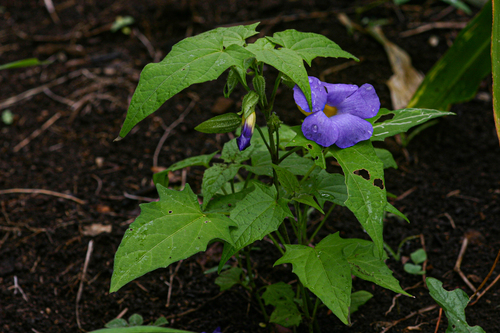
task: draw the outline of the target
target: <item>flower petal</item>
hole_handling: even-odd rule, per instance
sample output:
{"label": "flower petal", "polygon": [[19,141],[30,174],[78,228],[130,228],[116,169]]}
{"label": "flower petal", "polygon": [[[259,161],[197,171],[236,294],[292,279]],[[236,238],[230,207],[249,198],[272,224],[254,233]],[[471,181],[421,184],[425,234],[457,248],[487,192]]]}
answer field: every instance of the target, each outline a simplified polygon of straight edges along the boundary
{"label": "flower petal", "polygon": [[336,84],[322,83],[327,90],[327,103],[328,105],[336,107],[344,101],[347,97],[353,93],[358,90],[358,86],[350,84]]}
{"label": "flower petal", "polygon": [[[327,98],[327,94],[322,82],[318,79],[314,77],[310,76],[309,78],[309,82],[311,89],[311,96],[313,108],[312,112],[317,112],[323,110],[326,103]],[[294,99],[296,104],[305,112],[310,113],[310,109],[304,94],[300,88],[296,84],[293,90],[294,90]]]}
{"label": "flower petal", "polygon": [[335,122],[332,121],[336,116],[329,118],[322,112],[315,112],[304,119],[302,126],[302,131],[304,135],[307,139],[311,140],[322,146],[326,147],[330,146],[335,143],[338,137],[339,132]]}
{"label": "flower petal", "polygon": [[369,84],[364,84],[356,91],[350,95],[342,102],[337,106],[338,114],[350,114],[365,119],[373,117],[377,114],[380,108],[380,101],[377,95],[373,86]]}
{"label": "flower petal", "polygon": [[373,128],[371,124],[367,121],[356,116],[349,114],[342,114],[329,118],[334,125],[338,128],[338,137],[335,143],[339,148],[345,148],[350,147],[361,141],[369,139],[373,133]]}

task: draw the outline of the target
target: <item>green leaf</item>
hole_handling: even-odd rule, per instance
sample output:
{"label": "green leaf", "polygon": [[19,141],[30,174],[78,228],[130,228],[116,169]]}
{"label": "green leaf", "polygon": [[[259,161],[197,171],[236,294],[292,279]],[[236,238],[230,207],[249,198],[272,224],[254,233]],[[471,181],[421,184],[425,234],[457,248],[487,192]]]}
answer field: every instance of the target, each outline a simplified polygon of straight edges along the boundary
{"label": "green leaf", "polygon": [[218,213],[229,212],[234,209],[237,203],[244,199],[248,194],[254,190],[254,186],[250,186],[235,193],[231,193],[226,195],[222,195],[218,194],[214,195],[212,199],[204,210],[204,212],[211,212]]}
{"label": "green leaf", "polygon": [[362,290],[354,292],[351,295],[351,299],[350,314],[352,314],[357,311],[359,307],[363,305],[374,296],[369,292]]}
{"label": "green leaf", "polygon": [[225,98],[229,98],[231,93],[233,92],[239,82],[238,73],[235,68],[236,67],[232,67],[229,72],[228,75],[226,83],[224,87],[223,92]]}
{"label": "green leaf", "polygon": [[324,148],[313,141],[306,139],[302,132],[301,126],[296,126],[291,128],[296,134],[294,138],[289,142],[287,146],[291,147],[300,146],[308,150],[309,153],[314,161],[316,165],[320,166],[322,169],[326,169],[326,164],[324,152]]}
{"label": "green leaf", "polygon": [[[454,113],[428,109],[412,108],[401,109],[392,111],[387,109],[382,108],[374,118],[367,119],[373,126],[373,134],[370,141],[382,141],[386,138],[406,131],[412,127],[419,125],[431,119],[447,115],[454,115]],[[385,116],[392,116],[392,119],[387,119],[379,123],[379,119]]]}
{"label": "green leaf", "polygon": [[215,284],[219,285],[220,289],[220,291],[223,291],[229,289],[234,285],[240,283],[240,278],[241,274],[243,271],[241,268],[237,267],[232,267],[231,269],[221,272],[219,276],[215,279]]}
{"label": "green leaf", "polygon": [[[289,156],[283,161],[278,165],[295,175],[303,175],[307,174],[307,172],[314,164],[310,159],[302,157],[294,153]],[[272,164],[270,155],[266,152],[267,153],[256,154],[252,155],[252,165],[243,165],[247,170],[259,175],[272,176]],[[280,152],[280,155],[282,155],[286,152]]]}
{"label": "green leaf", "polygon": [[323,210],[314,199],[312,195],[303,193],[301,193],[297,195],[292,197],[292,200],[294,200],[300,203],[302,203],[312,207],[316,209],[322,213],[323,215],[324,213],[324,211]]}
{"label": "green leaf", "polygon": [[455,8],[459,9],[463,11],[467,14],[469,15],[473,13],[472,12],[468,5],[462,1],[458,0],[441,0],[444,2],[455,7]]}
{"label": "green leaf", "polygon": [[448,327],[446,333],[485,333],[485,331],[479,326],[470,327],[466,322],[465,309],[470,300],[467,295],[462,289],[456,289],[452,291],[446,291],[442,286],[442,282],[432,277],[427,277],[426,282],[431,296],[436,302],[443,309],[448,320]]}
{"label": "green leaf", "polygon": [[296,51],[285,48],[277,49],[266,49],[259,50],[252,50],[256,57],[257,61],[265,63],[275,68],[286,75],[298,85],[303,92],[310,106],[311,104],[311,91],[308,79],[308,75],[303,63],[303,59]]}
{"label": "green leaf", "polygon": [[405,263],[403,267],[406,272],[410,274],[417,275],[422,275],[426,273],[427,272],[422,270],[422,267],[423,266],[410,263]]}
{"label": "green leaf", "polygon": [[324,170],[320,170],[319,172],[313,172],[310,177],[303,183],[302,190],[314,196],[322,208],[327,200],[338,205],[345,206],[345,203],[348,198],[346,185],[344,176],[336,173],[329,173]]}
{"label": "green leaf", "polygon": [[156,185],[159,184],[163,185],[164,187],[168,187],[169,182],[168,177],[168,172],[179,170],[187,167],[194,166],[204,166],[207,168],[209,167],[209,163],[214,156],[218,151],[211,154],[201,155],[187,158],[181,161],[177,162],[173,164],[165,170],[154,174],[153,177],[153,181]]}
{"label": "green leaf", "polygon": [[128,321],[130,326],[139,326],[143,324],[143,317],[139,314],[135,313],[137,314],[133,314],[130,316]]}
{"label": "green leaf", "polygon": [[127,327],[111,328],[99,329],[88,333],[158,333],[156,332],[163,333],[195,333],[195,332],[176,329],[172,328],[168,328],[152,326],[136,326],[132,327]]}
{"label": "green leaf", "polygon": [[162,326],[168,324],[168,323],[167,319],[163,316],[161,316],[151,325],[154,326]]}
{"label": "green leaf", "polygon": [[233,113],[227,113],[220,115],[216,116],[202,123],[194,129],[198,131],[204,133],[224,133],[231,132],[235,130],[241,126],[242,120],[237,114]]}
{"label": "green leaf", "polygon": [[285,255],[276,262],[275,265],[290,263],[293,265],[293,271],[299,278],[303,285],[316,295],[345,325],[349,324],[349,311],[351,291],[351,270],[349,264],[342,254],[342,249],[345,245],[337,233],[324,238],[315,248],[302,245],[285,245],[286,249]]}
{"label": "green leaf", "polygon": [[222,27],[207,31],[196,36],[193,37],[203,39],[214,35],[218,35],[222,36],[224,41],[223,46],[226,48],[234,44],[241,46],[245,46],[245,40],[250,37],[256,35],[258,32],[254,29],[261,23],[259,22],[249,25],[242,25],[230,27]]}
{"label": "green leaf", "polygon": [[[494,120],[498,139],[500,140],[500,0],[493,0],[493,5],[496,10],[493,11],[493,21],[492,42],[491,46],[492,62],[492,77],[493,85],[492,92],[493,98]],[[489,6],[489,3],[485,5],[485,6]]]}
{"label": "green leaf", "polygon": [[384,179],[383,164],[377,157],[371,142],[369,141],[362,141],[354,146],[344,149],[333,147],[328,148],[340,164],[345,175],[346,187],[347,185],[348,198],[345,204],[354,214],[363,227],[370,236],[375,244],[380,257],[383,253],[383,217],[387,203],[387,199]]}
{"label": "green leaf", "polygon": [[490,48],[492,27],[492,7],[490,2],[485,5],[480,13],[473,18],[457,37],[452,46],[428,73],[407,106],[411,108],[417,107],[444,110],[448,110],[451,104],[466,101],[474,97],[477,89],[483,78],[491,72]]}
{"label": "green leaf", "polygon": [[410,257],[415,264],[420,264],[426,261],[427,259],[427,255],[425,250],[421,248],[420,248],[410,254]]}
{"label": "green leaf", "polygon": [[271,50],[275,48],[275,44],[269,41],[267,37],[263,37],[258,39],[253,43],[249,44],[246,47],[247,50],[255,54],[257,52],[265,50]]}
{"label": "green leaf", "polygon": [[391,152],[386,149],[378,148],[374,148],[375,152],[377,156],[383,163],[384,170],[385,169],[392,167],[397,170],[398,166],[391,153]]}
{"label": "green leaf", "polygon": [[135,19],[133,17],[129,16],[123,16],[125,17],[118,16],[115,20],[110,29],[110,31],[114,33],[115,32],[127,26],[131,25],[135,23]]}
{"label": "green leaf", "polygon": [[300,186],[299,182],[294,174],[286,169],[280,166],[276,165],[273,164],[272,166],[276,172],[278,179],[279,182],[288,195],[292,195],[300,190]]}
{"label": "green leaf", "polygon": [[409,223],[410,223],[409,219],[402,213],[396,208],[391,204],[388,201],[385,208],[386,212],[393,214],[405,220]]}
{"label": "green leaf", "polygon": [[24,59],[12,62],[6,64],[0,65],[0,70],[8,69],[21,68],[35,66],[48,64],[51,62],[49,61],[41,61],[36,58],[26,58],[28,59]]}
{"label": "green leaf", "polygon": [[358,60],[355,56],[343,50],[335,43],[321,34],[300,32],[293,29],[275,33],[272,37],[266,37],[271,41],[288,49],[293,50],[299,54],[308,64],[310,66],[313,59],[319,56],[321,57],[348,58]]}
{"label": "green leaf", "polygon": [[234,223],[224,215],[218,214],[202,213],[197,198],[188,183],[183,191],[170,190],[160,185],[156,185],[160,197],[159,201],[140,205],[142,212],[128,228],[116,253],[113,273],[111,281],[110,293],[116,291],[132,280],[160,267],[166,267],[172,263],[186,258],[206,249],[209,242],[218,239],[233,243],[229,229]]}
{"label": "green leaf", "polygon": [[225,143],[222,150],[221,154],[221,158],[227,163],[239,163],[244,161],[250,159],[255,150],[259,149],[259,144],[251,144],[249,147],[242,151],[239,150],[237,143],[236,138]]}
{"label": "green leaf", "polygon": [[230,257],[246,246],[252,244],[254,241],[263,239],[268,234],[276,230],[286,217],[293,217],[293,216],[287,205],[287,201],[283,199],[276,200],[276,191],[274,187],[268,187],[263,184],[256,183],[254,191],[249,194],[242,200],[241,200],[231,212],[230,219],[236,223],[238,228],[231,230],[231,235],[235,245],[225,243],[219,267],[225,264]]}
{"label": "green leaf", "polygon": [[345,247],[343,253],[347,260],[350,264],[352,273],[356,276],[365,280],[373,282],[380,286],[393,291],[396,293],[400,293],[409,296],[411,296],[400,287],[398,280],[392,276],[392,271],[387,266],[384,261],[388,258],[384,251],[383,257],[379,257],[374,248],[374,243],[364,240],[357,239],[355,243],[350,244]]}
{"label": "green leaf", "polygon": [[[148,64],[144,69],[141,74],[138,86],[132,98],[125,121],[120,132],[121,139],[139,122],[155,111],[167,100],[190,85],[217,79],[225,70],[232,66],[244,67],[245,59],[250,58],[253,54],[240,45],[241,41],[236,40],[232,33],[224,30],[218,30],[220,32],[199,35],[185,39],[173,46],[171,52],[159,63]],[[217,28],[221,29],[230,29],[228,28]]]}
{"label": "green leaf", "polygon": [[265,91],[266,83],[264,77],[260,75],[256,75],[253,79],[253,85],[255,90],[258,94],[259,96],[259,100],[262,105],[266,105],[267,103],[266,93]]}
{"label": "green leaf", "polygon": [[210,201],[213,195],[219,191],[223,187],[225,183],[233,179],[241,166],[240,164],[224,164],[218,163],[205,170],[203,177],[202,186],[203,204],[202,206],[204,210]]}
{"label": "green leaf", "polygon": [[107,328],[116,328],[125,327],[129,327],[129,325],[127,321],[125,319],[121,318],[116,318],[105,324],[106,329]]}
{"label": "green leaf", "polygon": [[272,313],[269,321],[285,327],[298,326],[302,320],[301,315],[294,300],[294,292],[291,286],[283,282],[280,282],[267,286],[265,291],[262,295],[266,305],[272,305],[276,308]]}
{"label": "green leaf", "polygon": [[243,116],[244,118],[248,118],[251,114],[255,112],[255,107],[259,101],[259,95],[254,91],[249,91],[245,96],[243,99],[242,104],[242,108]]}

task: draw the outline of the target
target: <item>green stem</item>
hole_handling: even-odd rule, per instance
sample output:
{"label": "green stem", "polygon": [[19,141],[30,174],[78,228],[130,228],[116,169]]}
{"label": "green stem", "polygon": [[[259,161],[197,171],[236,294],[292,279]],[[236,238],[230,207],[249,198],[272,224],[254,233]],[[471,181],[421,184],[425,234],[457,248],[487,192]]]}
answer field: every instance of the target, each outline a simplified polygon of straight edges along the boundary
{"label": "green stem", "polygon": [[287,229],[286,228],[285,223],[281,223],[280,227],[279,228],[280,232],[284,237],[284,244],[291,244]]}
{"label": "green stem", "polygon": [[269,320],[265,307],[259,294],[258,293],[254,279],[252,271],[251,263],[250,258],[250,251],[246,249],[245,248],[245,252],[247,267],[247,272],[253,292],[261,310],[263,314],[265,321],[268,322]]}
{"label": "green stem", "polygon": [[324,216],[324,217],[308,241],[312,242],[314,238],[319,231],[322,227],[332,211],[333,211],[333,209],[336,205],[337,204],[333,204],[328,211]]}
{"label": "green stem", "polygon": [[291,150],[287,151],[280,159],[279,157],[279,163],[280,163],[292,154],[302,149],[302,147],[296,147]]}
{"label": "green stem", "polygon": [[280,251],[283,256],[285,253],[284,251],[276,240],[272,235],[270,232],[268,235],[269,237],[273,242],[275,246],[276,247],[277,247],[279,251]]}
{"label": "green stem", "polygon": [[259,133],[269,152],[271,153],[271,149],[263,134],[262,129],[258,126],[256,126],[257,129]]}
{"label": "green stem", "polygon": [[316,168],[316,164],[313,164],[313,165],[308,171],[305,176],[301,179],[300,183],[301,185],[303,184],[306,179],[307,181],[307,179],[314,170]]}
{"label": "green stem", "polygon": [[312,316],[311,318],[311,322],[314,328],[313,330],[313,332],[315,328],[316,333],[320,333],[321,331],[318,322],[316,318],[318,308],[321,303],[320,299],[317,296],[315,303]]}
{"label": "green stem", "polygon": [[277,90],[278,90],[279,85],[281,82],[281,77],[279,74],[275,81],[274,87],[272,92],[270,101],[267,106],[267,111],[269,115],[270,113],[270,111],[273,107]]}

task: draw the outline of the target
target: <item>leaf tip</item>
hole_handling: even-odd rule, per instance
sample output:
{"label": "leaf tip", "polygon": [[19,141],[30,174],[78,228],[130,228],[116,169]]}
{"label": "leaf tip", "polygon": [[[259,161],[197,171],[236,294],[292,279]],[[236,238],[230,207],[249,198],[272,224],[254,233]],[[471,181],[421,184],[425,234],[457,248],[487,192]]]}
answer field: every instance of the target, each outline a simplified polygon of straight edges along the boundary
{"label": "leaf tip", "polygon": [[121,136],[116,137],[113,141],[113,142],[117,142],[122,140],[124,138]]}

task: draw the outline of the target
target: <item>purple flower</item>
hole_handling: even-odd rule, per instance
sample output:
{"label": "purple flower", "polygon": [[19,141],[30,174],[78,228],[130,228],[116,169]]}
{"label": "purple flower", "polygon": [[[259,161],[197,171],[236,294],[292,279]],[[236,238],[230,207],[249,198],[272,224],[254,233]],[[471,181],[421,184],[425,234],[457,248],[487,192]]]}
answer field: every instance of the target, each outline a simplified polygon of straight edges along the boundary
{"label": "purple flower", "polygon": [[373,117],[379,112],[380,102],[373,86],[369,84],[365,84],[360,87],[348,84],[331,84],[323,82],[314,77],[308,77],[311,88],[312,106],[312,112],[302,91],[297,85],[293,88],[295,102],[301,111],[307,116],[302,125],[302,130],[305,137],[325,147],[335,144],[340,148],[350,147],[361,141],[369,139],[373,132],[373,127],[366,119]]}
{"label": "purple flower", "polygon": [[241,136],[237,138],[237,142],[239,150],[242,151],[247,148],[250,144],[251,138],[252,137],[256,121],[256,116],[255,112],[252,112],[246,119],[243,117]]}
{"label": "purple flower", "polygon": [[[214,331],[213,333],[221,333],[221,331],[220,327],[217,327]],[[201,332],[204,333],[206,332]]]}

